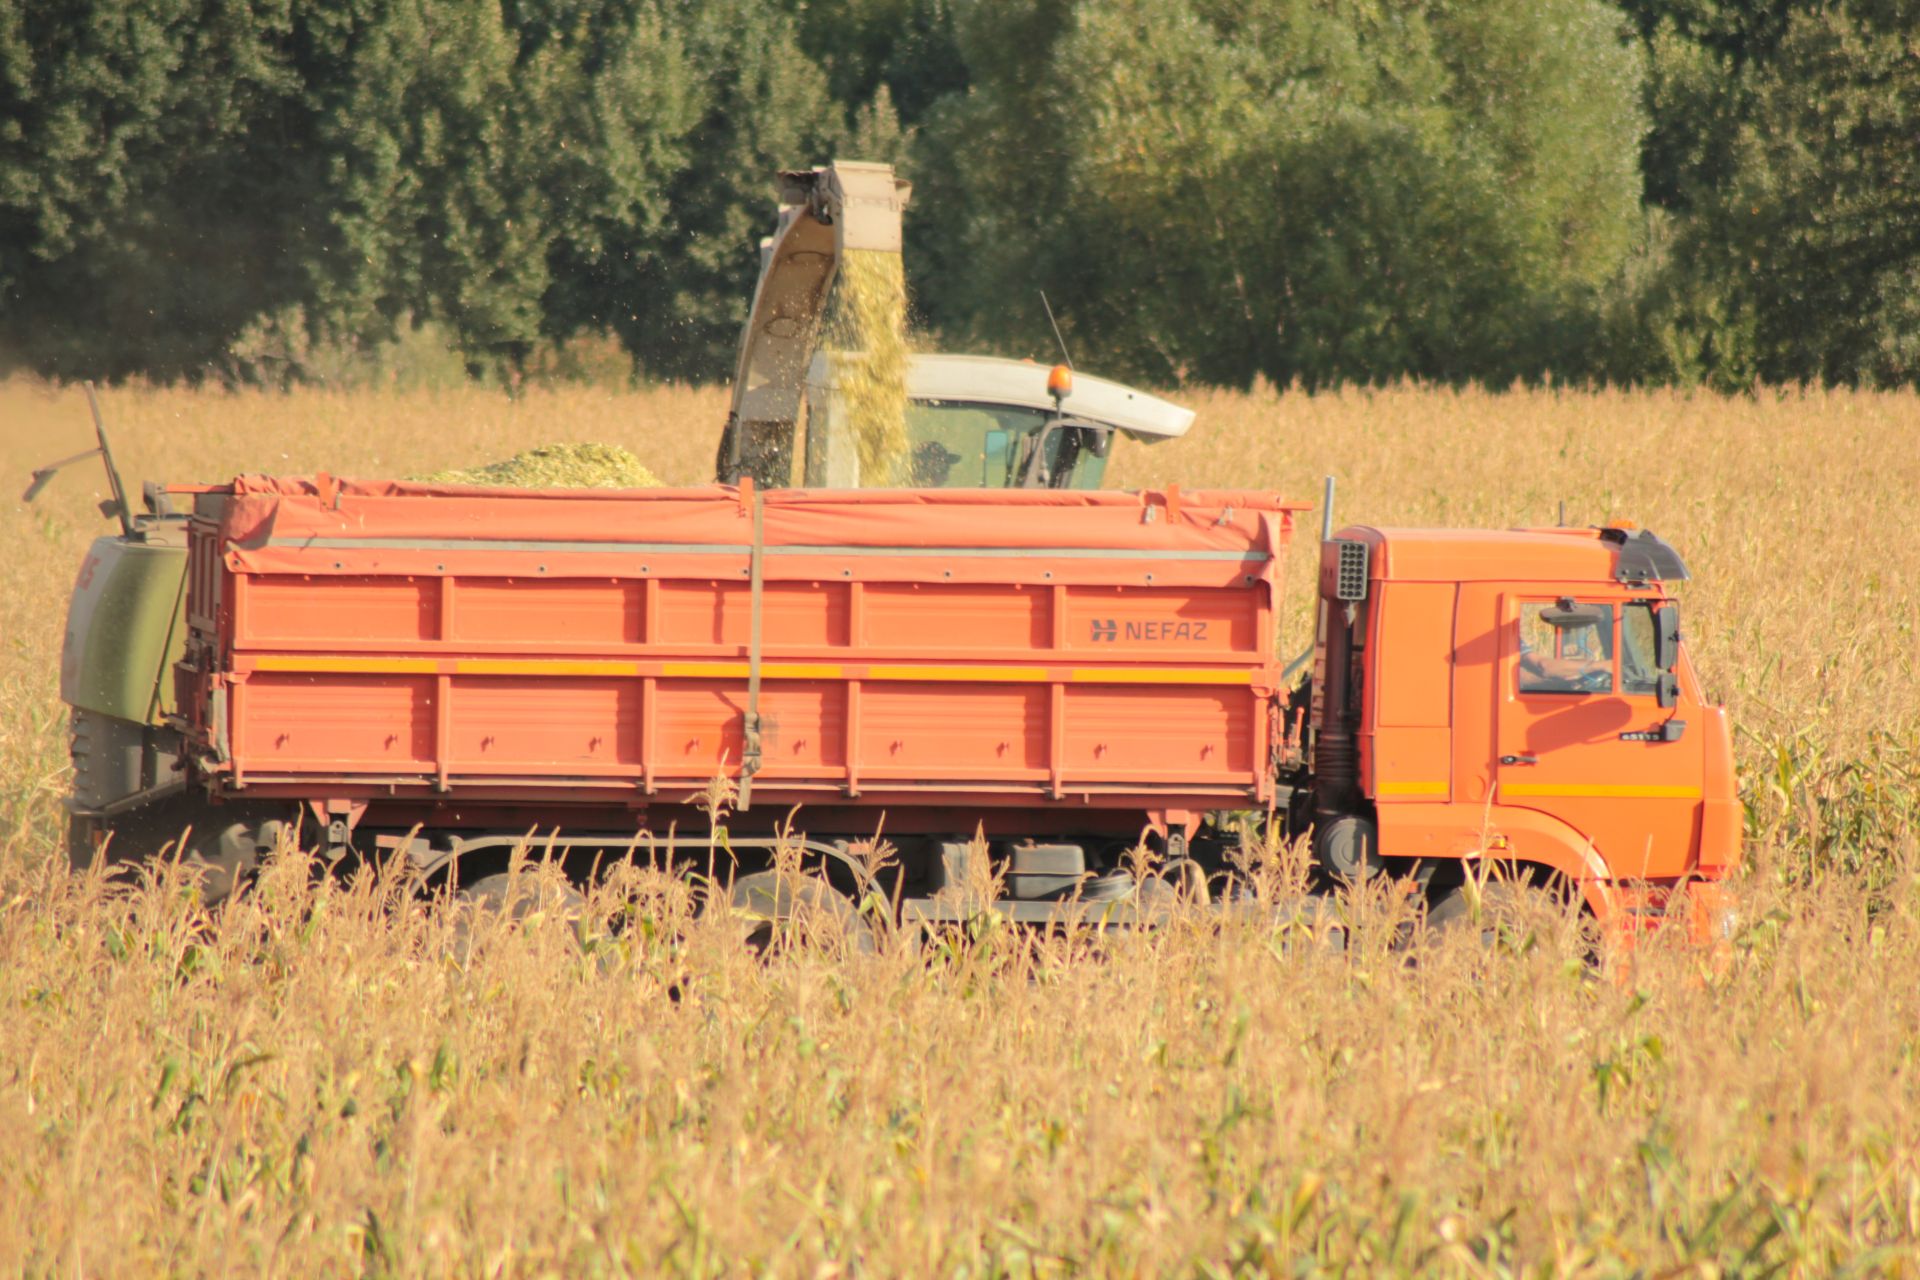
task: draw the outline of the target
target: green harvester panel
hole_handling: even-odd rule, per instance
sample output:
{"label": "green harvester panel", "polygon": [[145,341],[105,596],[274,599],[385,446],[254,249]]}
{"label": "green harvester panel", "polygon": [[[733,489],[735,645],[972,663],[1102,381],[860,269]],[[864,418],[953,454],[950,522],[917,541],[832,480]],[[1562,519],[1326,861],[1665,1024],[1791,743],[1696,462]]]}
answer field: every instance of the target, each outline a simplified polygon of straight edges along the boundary
{"label": "green harvester panel", "polygon": [[63,649],[60,695],[68,704],[133,722],[160,723],[175,707],[170,669],[181,656],[185,635],[183,615],[186,548],[103,536],[92,544],[75,583]]}

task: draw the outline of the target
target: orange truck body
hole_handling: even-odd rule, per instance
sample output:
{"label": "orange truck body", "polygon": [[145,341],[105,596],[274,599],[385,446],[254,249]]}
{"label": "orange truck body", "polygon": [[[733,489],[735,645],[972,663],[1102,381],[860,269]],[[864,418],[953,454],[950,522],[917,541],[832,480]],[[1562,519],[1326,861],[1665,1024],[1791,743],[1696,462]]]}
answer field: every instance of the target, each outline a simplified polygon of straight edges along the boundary
{"label": "orange truck body", "polygon": [[[477,491],[444,487],[243,477],[225,491],[199,494],[190,537],[189,642],[178,691],[207,774],[225,795],[373,804],[428,825],[503,804],[542,804],[562,823],[586,806],[658,827],[718,775],[739,779],[750,755],[744,725],[756,666],[760,748],[751,804],[771,820],[791,808],[887,810],[889,831],[924,828],[926,807],[1009,808],[1066,813],[1040,830],[1087,821],[1137,835],[1142,823],[1190,822],[1205,809],[1264,807],[1274,798],[1269,737],[1278,672],[1271,653],[1282,566],[1296,508],[1267,494],[805,491],[721,488],[620,494]],[[763,635],[752,645],[756,559]]]}
{"label": "orange truck body", "polygon": [[[1122,849],[1144,837],[1184,855],[1219,811],[1278,810],[1300,834],[1335,819],[1362,823],[1369,859],[1455,878],[1475,858],[1509,859],[1562,876],[1602,919],[1656,918],[1674,886],[1719,879],[1739,860],[1740,818],[1726,721],[1682,655],[1664,705],[1635,665],[1635,635],[1667,590],[1632,574],[1617,531],[1460,532],[1348,529],[1325,548],[1366,547],[1364,599],[1338,599],[1324,573],[1314,705],[1290,696],[1274,653],[1287,550],[1300,506],[1261,492],[756,491],[751,484],[625,493],[504,491],[410,483],[250,476],[190,493],[186,655],[176,669],[177,722],[199,783],[215,801],[295,805],[345,841],[418,851],[404,832],[574,830],[611,834],[703,829],[703,792],[720,776],[743,789],[734,834],[792,829],[823,839],[925,841],[935,864],[977,833],[1032,866],[1058,866],[1057,849]],[[1526,621],[1570,601],[1609,628],[1606,688],[1593,658],[1582,690],[1529,691],[1522,677]],[[1335,750],[1327,695],[1340,671],[1347,746]]]}

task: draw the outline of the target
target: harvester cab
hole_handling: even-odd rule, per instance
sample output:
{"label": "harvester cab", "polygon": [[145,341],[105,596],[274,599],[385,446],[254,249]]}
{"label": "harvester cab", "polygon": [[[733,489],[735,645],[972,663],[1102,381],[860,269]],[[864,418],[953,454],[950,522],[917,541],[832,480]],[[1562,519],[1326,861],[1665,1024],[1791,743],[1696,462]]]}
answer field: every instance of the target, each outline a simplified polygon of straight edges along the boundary
{"label": "harvester cab", "polygon": [[[1099,489],[1118,434],[1149,444],[1183,436],[1195,417],[1193,411],[1123,384],[1076,373],[1062,395],[1053,395],[1048,387],[1059,370],[1026,361],[966,355],[930,354],[913,357],[907,375],[907,433],[910,443],[908,485],[919,488],[1018,488]],[[858,452],[848,432],[835,429],[845,416],[836,373],[848,357],[824,351],[812,360],[806,382],[807,418],[804,449],[804,482],[808,487],[863,488]]]}
{"label": "harvester cab", "polygon": [[[785,487],[798,478],[809,488],[874,488],[874,477],[862,473],[848,418],[845,384],[865,354],[818,349],[830,290],[849,251],[899,255],[911,186],[886,165],[839,160],[831,165],[779,174],[780,210],[774,234],[761,244],[761,271],[740,343],[729,416],[716,459],[716,478],[726,484],[750,475],[759,487]],[[1100,488],[1116,434],[1151,444],[1183,435],[1194,420],[1193,411],[1117,382],[1027,361],[947,353],[910,356],[905,379],[907,456],[901,481],[914,488]]]}

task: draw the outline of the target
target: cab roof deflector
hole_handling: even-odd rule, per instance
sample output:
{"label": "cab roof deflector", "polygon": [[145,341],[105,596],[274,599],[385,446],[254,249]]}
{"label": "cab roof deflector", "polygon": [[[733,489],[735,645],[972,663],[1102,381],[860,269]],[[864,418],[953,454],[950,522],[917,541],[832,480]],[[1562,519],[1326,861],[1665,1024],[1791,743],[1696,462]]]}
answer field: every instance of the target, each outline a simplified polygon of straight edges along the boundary
{"label": "cab roof deflector", "polygon": [[1653,581],[1669,582],[1688,580],[1690,574],[1679,554],[1672,546],[1648,530],[1608,527],[1600,529],[1600,538],[1618,547],[1615,571],[1615,579],[1623,583]]}

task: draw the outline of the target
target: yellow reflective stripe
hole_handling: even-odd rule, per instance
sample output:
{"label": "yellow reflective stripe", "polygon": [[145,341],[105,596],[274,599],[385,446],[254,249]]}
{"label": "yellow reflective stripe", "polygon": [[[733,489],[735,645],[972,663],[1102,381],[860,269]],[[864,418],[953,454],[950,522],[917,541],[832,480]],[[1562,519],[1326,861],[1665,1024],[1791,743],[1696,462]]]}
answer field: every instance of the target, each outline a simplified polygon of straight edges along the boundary
{"label": "yellow reflective stripe", "polygon": [[266,655],[255,659],[254,670],[316,674],[386,674],[630,676],[641,674],[641,664],[632,661],[585,659],[465,659]]}
{"label": "yellow reflective stripe", "polygon": [[1133,684],[1179,684],[1246,685],[1252,682],[1252,673],[1244,670],[1128,668],[1075,668],[1071,674],[1074,682]]}
{"label": "yellow reflective stripe", "polygon": [[[1212,670],[1112,667],[1112,668],[1072,668],[1065,678],[1073,683],[1246,685],[1252,683],[1253,673],[1243,670]],[[866,678],[873,680],[1010,682],[1040,683],[1056,679],[1051,669],[1040,667],[988,667],[909,665],[875,665],[869,669]]]}
{"label": "yellow reflective stripe", "polygon": [[[750,673],[749,664],[742,662],[668,662],[661,664],[661,675],[666,677],[747,678]],[[845,668],[838,664],[764,663],[760,666],[762,678],[813,679],[830,679],[842,677]]]}
{"label": "yellow reflective stripe", "polygon": [[[744,677],[748,672],[748,664],[739,662],[669,662],[662,664],[661,675],[671,677],[711,677],[715,678]],[[767,671],[763,667],[763,676]]]}
{"label": "yellow reflective stripe", "polygon": [[1504,797],[1527,796],[1544,796],[1590,798],[1653,798],[1698,799],[1702,793],[1699,786],[1643,784],[1512,783],[1502,782],[1497,790]]}
{"label": "yellow reflective stripe", "polygon": [[868,668],[866,679],[887,681],[1002,682],[1039,683],[1049,681],[1050,675],[1047,669],[1039,667],[988,667],[921,665],[875,665]]}
{"label": "yellow reflective stripe", "polygon": [[1429,781],[1408,781],[1384,782],[1377,785],[1376,793],[1381,796],[1446,795],[1449,790],[1449,785],[1445,780]]}
{"label": "yellow reflective stripe", "polygon": [[662,664],[661,675],[671,677],[707,677],[722,678],[738,676],[743,677],[748,673],[747,663],[727,662],[670,662]]}
{"label": "yellow reflective stripe", "polygon": [[[475,658],[461,659],[264,655],[254,660],[254,670],[316,674],[422,674],[585,676],[639,676],[647,673],[648,664],[629,660],[593,659],[509,659]],[[748,665],[740,662],[672,662],[661,664],[661,675],[683,677],[745,677]],[[764,664],[762,675],[777,678],[839,678],[845,671],[840,664],[773,664]]]}
{"label": "yellow reflective stripe", "polygon": [[542,660],[502,659],[460,659],[454,661],[451,674],[468,675],[563,675],[586,676],[629,676],[641,674],[640,664],[631,661],[550,659]]}
{"label": "yellow reflective stripe", "polygon": [[432,658],[400,659],[381,657],[310,657],[269,655],[255,659],[254,668],[261,671],[312,673],[387,674],[437,674],[441,668],[440,661]]}

